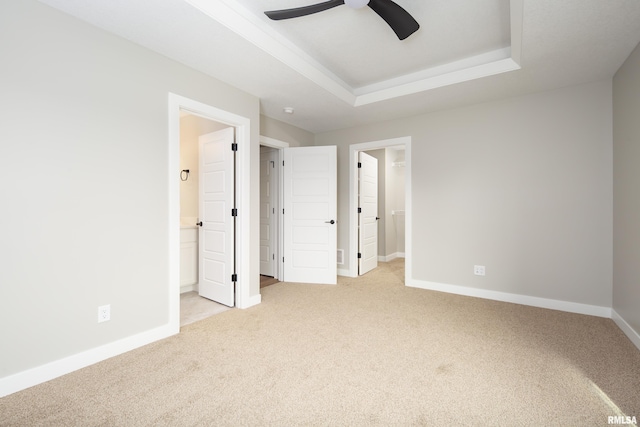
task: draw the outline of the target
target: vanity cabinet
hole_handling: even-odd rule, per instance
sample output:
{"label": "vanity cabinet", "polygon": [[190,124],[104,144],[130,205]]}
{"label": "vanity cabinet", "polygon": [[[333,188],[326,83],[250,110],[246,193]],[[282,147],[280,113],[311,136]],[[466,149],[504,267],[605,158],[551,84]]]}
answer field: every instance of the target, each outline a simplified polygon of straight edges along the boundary
{"label": "vanity cabinet", "polygon": [[181,293],[197,290],[198,278],[198,230],[194,227],[180,229],[180,281]]}

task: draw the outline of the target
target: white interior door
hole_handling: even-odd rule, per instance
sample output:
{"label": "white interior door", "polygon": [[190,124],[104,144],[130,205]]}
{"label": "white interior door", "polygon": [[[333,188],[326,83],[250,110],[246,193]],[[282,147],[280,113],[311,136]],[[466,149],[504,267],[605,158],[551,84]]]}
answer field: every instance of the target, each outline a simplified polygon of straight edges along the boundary
{"label": "white interior door", "polygon": [[200,136],[199,140],[200,154],[200,163],[199,240],[199,295],[228,306],[234,306],[234,283],[232,278],[235,268],[235,218],[232,214],[235,201],[235,157],[231,147],[234,142],[234,128],[230,127],[219,131]]}
{"label": "white interior door", "polygon": [[337,246],[337,151],[335,146],[322,146],[318,147],[284,148],[284,281],[296,282],[332,284],[337,284],[336,250]]}
{"label": "white interior door", "polygon": [[276,163],[278,155],[276,149],[266,150],[261,147],[260,162],[260,275],[276,277],[275,258],[277,243],[277,217],[276,213],[278,189],[277,172]]}
{"label": "white interior door", "polygon": [[378,261],[378,169],[376,158],[363,152],[359,152],[359,166],[358,170],[359,196],[359,261],[359,275],[362,275],[377,267]]}

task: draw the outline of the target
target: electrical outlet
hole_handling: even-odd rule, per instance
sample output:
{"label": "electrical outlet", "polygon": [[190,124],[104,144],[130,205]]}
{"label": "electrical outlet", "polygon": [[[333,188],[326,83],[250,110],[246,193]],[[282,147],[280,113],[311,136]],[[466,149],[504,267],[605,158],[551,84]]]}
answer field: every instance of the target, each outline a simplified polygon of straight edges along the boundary
{"label": "electrical outlet", "polygon": [[107,305],[99,306],[98,309],[98,323],[105,322],[110,320],[110,306],[109,304]]}
{"label": "electrical outlet", "polygon": [[485,266],[475,265],[474,268],[474,274],[480,276],[485,276]]}

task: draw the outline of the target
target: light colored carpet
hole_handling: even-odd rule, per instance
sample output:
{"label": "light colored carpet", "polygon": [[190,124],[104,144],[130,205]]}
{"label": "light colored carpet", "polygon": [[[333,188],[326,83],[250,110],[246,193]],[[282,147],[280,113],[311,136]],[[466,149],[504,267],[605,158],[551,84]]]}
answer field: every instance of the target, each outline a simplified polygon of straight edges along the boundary
{"label": "light colored carpet", "polygon": [[180,325],[181,327],[195,322],[230,309],[231,308],[199,296],[198,292],[193,291],[180,294]]}
{"label": "light colored carpet", "polygon": [[640,415],[640,353],[611,320],[403,287],[401,263],[390,262],[359,279],[340,279],[338,286],[280,283],[262,289],[262,304],[246,310],[229,310],[183,328],[180,334],[32,388],[0,399],[0,424],[12,426],[267,426],[367,426],[371,425],[484,426],[606,426],[610,415]]}

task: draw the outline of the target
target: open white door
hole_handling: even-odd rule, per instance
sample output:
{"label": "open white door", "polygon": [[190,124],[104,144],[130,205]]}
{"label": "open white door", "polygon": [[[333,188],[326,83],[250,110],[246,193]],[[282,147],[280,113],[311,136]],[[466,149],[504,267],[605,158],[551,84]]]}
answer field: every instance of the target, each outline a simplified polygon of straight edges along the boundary
{"label": "open white door", "polygon": [[363,152],[359,152],[358,179],[359,187],[359,213],[358,217],[359,227],[359,275],[362,275],[377,267],[378,261],[378,169],[376,158]]}
{"label": "open white door", "polygon": [[294,282],[337,284],[336,252],[337,246],[337,150],[335,146],[321,146],[317,147],[284,148],[284,281]]}
{"label": "open white door", "polygon": [[199,190],[200,194],[199,219],[199,295],[228,306],[234,306],[234,283],[232,277],[235,267],[235,218],[232,214],[235,201],[235,157],[231,147],[234,142],[234,128],[230,127],[219,131],[200,136],[199,140],[200,152]]}
{"label": "open white door", "polygon": [[266,276],[277,277],[275,257],[277,242],[277,216],[276,211],[278,191],[278,187],[277,174],[278,170],[275,166],[278,156],[277,150],[273,149],[266,149],[261,146],[260,159],[260,274]]}

